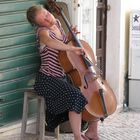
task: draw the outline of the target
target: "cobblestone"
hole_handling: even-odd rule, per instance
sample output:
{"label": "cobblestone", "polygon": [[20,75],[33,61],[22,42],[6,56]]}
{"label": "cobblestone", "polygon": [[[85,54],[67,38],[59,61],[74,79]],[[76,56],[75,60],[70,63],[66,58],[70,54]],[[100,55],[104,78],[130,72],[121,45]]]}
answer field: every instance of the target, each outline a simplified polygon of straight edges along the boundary
{"label": "cobblestone", "polygon": [[99,125],[99,129],[100,139],[103,140],[140,140],[140,112],[132,111],[133,110],[129,110],[126,112],[121,111],[114,114],[109,117],[105,120],[103,124],[100,123]]}
{"label": "cobblestone", "polygon": [[[118,111],[112,115],[105,119],[103,123],[99,122],[99,134],[100,140],[140,140],[140,112],[136,111],[129,110],[125,112],[121,111]],[[73,134],[60,134],[60,140],[73,140]],[[20,140],[19,137],[20,135],[12,135],[8,136],[5,137],[1,138],[0,139],[1,140]],[[50,137],[49,136],[47,140],[54,140],[54,138]],[[31,139],[30,139],[28,140],[33,140]]]}

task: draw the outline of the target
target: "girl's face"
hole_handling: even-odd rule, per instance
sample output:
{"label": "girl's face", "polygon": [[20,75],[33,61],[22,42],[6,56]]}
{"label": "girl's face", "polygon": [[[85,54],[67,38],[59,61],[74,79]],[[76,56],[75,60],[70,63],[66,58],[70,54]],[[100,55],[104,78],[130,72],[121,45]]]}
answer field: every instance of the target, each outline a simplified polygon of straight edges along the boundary
{"label": "girl's face", "polygon": [[56,22],[56,20],[54,16],[48,11],[46,9],[42,8],[41,10],[37,11],[36,17],[35,18],[36,24],[40,26],[44,26],[48,28],[49,28],[55,24]]}

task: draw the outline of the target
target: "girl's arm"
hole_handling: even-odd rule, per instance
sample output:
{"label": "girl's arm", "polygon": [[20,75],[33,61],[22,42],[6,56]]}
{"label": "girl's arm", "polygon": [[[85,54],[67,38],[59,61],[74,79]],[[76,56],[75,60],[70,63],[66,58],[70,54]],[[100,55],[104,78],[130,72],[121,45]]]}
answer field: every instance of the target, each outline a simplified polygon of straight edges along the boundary
{"label": "girl's arm", "polygon": [[47,45],[48,47],[59,50],[64,51],[74,51],[79,54],[83,54],[84,52],[83,48],[79,48],[72,45],[66,44],[65,44],[62,42],[58,40],[54,39],[52,39],[49,35],[48,31],[46,30],[42,30],[39,32],[40,44],[42,46]]}

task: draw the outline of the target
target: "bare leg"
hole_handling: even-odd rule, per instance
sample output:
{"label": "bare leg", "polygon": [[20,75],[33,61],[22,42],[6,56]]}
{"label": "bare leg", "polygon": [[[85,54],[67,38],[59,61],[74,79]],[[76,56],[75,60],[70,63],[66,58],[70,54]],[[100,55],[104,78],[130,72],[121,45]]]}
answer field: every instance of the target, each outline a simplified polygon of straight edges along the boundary
{"label": "bare leg", "polygon": [[83,138],[81,136],[81,114],[79,114],[73,111],[70,111],[69,114],[69,121],[71,125],[72,130],[74,135],[74,139],[77,140],[83,140]]}

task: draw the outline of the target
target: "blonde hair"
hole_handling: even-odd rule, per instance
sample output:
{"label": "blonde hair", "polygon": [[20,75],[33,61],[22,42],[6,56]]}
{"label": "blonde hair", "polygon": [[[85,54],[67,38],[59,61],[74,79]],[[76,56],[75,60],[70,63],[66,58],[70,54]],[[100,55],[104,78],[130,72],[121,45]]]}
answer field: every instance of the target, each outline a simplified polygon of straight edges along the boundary
{"label": "blonde hair", "polygon": [[32,26],[36,25],[36,23],[35,18],[38,11],[43,9],[44,8],[43,5],[35,5],[33,6],[32,6],[28,9],[26,13],[27,19]]}

